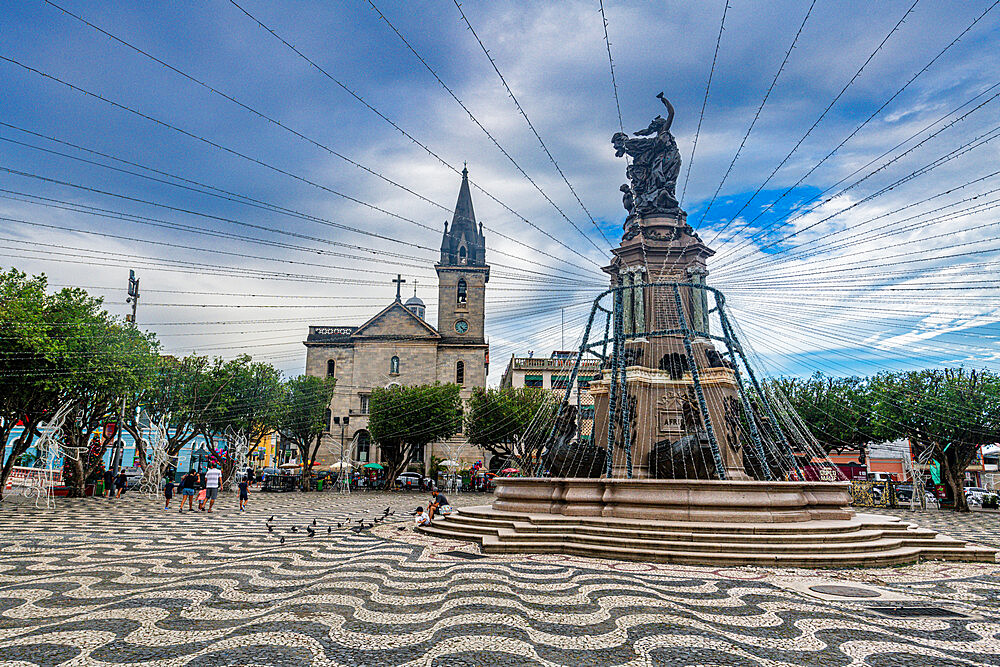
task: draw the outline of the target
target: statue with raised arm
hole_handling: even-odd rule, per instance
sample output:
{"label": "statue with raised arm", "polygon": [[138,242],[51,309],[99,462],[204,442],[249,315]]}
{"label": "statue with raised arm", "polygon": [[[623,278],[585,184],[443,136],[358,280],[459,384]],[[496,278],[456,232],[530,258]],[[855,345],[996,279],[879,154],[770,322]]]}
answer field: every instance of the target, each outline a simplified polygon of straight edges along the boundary
{"label": "statue with raised arm", "polygon": [[624,204],[630,217],[657,214],[683,216],[684,212],[680,208],[675,191],[681,164],[681,157],[675,140],[670,131],[674,116],[674,108],[661,92],[657,96],[667,109],[668,115],[666,119],[658,115],[645,129],[634,132],[637,138],[631,138],[621,131],[612,136],[612,144],[616,151],[616,157],[627,155],[632,158],[632,164],[628,166],[626,174],[631,182],[630,192],[626,192],[626,186],[622,186]]}

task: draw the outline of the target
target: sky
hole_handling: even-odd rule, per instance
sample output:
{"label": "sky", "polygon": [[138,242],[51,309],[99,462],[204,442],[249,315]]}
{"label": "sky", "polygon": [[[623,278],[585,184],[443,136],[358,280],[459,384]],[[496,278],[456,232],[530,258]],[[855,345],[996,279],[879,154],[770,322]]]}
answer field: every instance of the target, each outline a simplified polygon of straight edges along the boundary
{"label": "sky", "polygon": [[140,325],[155,332],[166,352],[231,356],[246,352],[293,375],[303,372],[308,325],[359,325],[392,301],[398,272],[428,305],[428,321],[436,322],[436,278],[432,266],[467,163],[492,270],[486,302],[494,384],[510,356],[578,346],[591,302],[608,284],[601,270],[621,236],[624,165],[609,144],[614,131],[643,129],[663,108],[654,96],[662,90],[677,109],[673,129],[684,160],[677,189],[691,224],[714,250],[708,282],[723,291],[746,342],[767,374],[850,374],[944,365],[1000,368],[997,207],[1000,196],[1000,9],[991,1],[777,2],[604,2],[608,42],[599,2],[368,2],[316,3],[254,0],[125,4],[90,0],[26,0],[0,6],[0,170],[0,266],[47,274],[53,286],[84,286],[122,315],[129,268],[141,277]]}

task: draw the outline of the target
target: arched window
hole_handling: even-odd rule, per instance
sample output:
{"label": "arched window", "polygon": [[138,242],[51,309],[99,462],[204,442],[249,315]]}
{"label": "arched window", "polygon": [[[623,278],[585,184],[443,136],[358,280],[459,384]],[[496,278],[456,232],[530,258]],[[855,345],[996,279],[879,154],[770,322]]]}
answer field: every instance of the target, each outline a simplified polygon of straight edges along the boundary
{"label": "arched window", "polygon": [[390,361],[390,374],[399,374],[399,368],[400,362],[398,356],[393,356]]}
{"label": "arched window", "polygon": [[459,263],[465,265],[463,264],[467,264],[467,251],[465,247],[466,246],[462,246],[459,251]]}
{"label": "arched window", "polygon": [[464,361],[459,360],[456,364],[456,384],[460,385],[464,385],[465,368]]}
{"label": "arched window", "polygon": [[334,359],[329,359],[327,362],[327,366],[326,373],[327,377],[334,377],[335,371],[335,367],[336,363]]}
{"label": "arched window", "polygon": [[467,285],[465,279],[460,279],[457,286],[457,304],[467,304]]}

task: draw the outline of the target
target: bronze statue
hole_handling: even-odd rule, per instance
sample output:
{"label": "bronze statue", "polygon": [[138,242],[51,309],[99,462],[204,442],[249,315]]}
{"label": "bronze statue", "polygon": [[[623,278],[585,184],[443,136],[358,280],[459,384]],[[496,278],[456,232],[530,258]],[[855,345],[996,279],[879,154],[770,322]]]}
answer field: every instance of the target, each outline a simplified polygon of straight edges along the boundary
{"label": "bronze statue", "polygon": [[630,138],[622,132],[614,133],[611,143],[616,150],[616,157],[627,155],[632,158],[632,163],[626,170],[632,186],[622,185],[623,203],[630,217],[655,214],[684,215],[677,200],[675,190],[681,164],[681,157],[675,140],[670,131],[674,116],[674,109],[662,92],[657,96],[667,109],[669,116],[665,119],[659,115],[644,129],[633,133],[638,137],[651,138]]}

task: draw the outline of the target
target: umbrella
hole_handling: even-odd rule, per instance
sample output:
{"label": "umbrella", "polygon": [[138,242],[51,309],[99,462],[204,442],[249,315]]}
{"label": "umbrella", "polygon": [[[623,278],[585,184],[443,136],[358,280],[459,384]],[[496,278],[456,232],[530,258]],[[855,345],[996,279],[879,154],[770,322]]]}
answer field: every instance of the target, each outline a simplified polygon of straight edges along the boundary
{"label": "umbrella", "polygon": [[353,467],[349,462],[338,462],[331,465],[330,468],[332,470],[340,470],[343,468],[349,469]]}
{"label": "umbrella", "polygon": [[277,467],[284,469],[299,468],[302,466],[298,463],[293,462],[289,462],[280,465]]}
{"label": "umbrella", "polygon": [[379,470],[384,470],[383,466],[377,463],[369,463],[362,466],[364,468]]}
{"label": "umbrella", "polygon": [[513,468],[507,468],[500,471],[500,474],[508,474],[517,473],[521,472],[517,469]]}
{"label": "umbrella", "polygon": [[440,467],[445,467],[449,468],[452,467],[456,467],[460,464],[458,462],[449,459],[441,462],[437,465]]}

